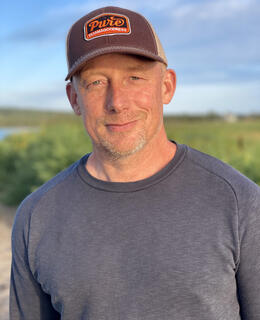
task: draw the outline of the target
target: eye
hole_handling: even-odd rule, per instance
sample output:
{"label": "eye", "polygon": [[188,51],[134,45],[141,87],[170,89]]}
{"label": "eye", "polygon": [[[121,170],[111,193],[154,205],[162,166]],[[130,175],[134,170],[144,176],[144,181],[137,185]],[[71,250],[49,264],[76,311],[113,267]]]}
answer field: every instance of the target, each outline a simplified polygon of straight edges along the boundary
{"label": "eye", "polygon": [[137,76],[130,76],[130,79],[133,80],[140,80],[141,78]]}
{"label": "eye", "polygon": [[104,79],[99,79],[88,83],[86,87],[88,89],[99,88],[104,87],[107,83],[108,82]]}
{"label": "eye", "polygon": [[101,84],[101,80],[96,80],[92,82],[91,85],[95,86]]}
{"label": "eye", "polygon": [[89,88],[97,86],[101,84],[101,80],[96,80],[87,84],[87,88]]}

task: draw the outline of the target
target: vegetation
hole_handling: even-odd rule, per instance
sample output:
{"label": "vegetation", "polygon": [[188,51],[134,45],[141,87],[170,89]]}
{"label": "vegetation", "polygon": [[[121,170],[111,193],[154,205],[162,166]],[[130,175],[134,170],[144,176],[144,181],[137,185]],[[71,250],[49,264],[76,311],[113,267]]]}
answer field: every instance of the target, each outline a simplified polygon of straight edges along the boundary
{"label": "vegetation", "polygon": [[2,202],[9,205],[16,205],[27,195],[56,174],[77,160],[83,155],[91,150],[91,144],[89,139],[84,132],[82,126],[69,123],[55,126],[50,125],[42,129],[38,132],[19,134],[12,135],[0,142],[0,194]]}
{"label": "vegetation", "polygon": [[14,126],[25,127],[23,126],[30,127],[34,127],[43,126],[51,124],[55,124],[67,122],[79,123],[79,118],[75,117],[75,115],[71,112],[63,112],[41,111],[31,110],[10,108],[6,108],[2,107],[0,110],[0,127],[7,127]]}
{"label": "vegetation", "polygon": [[180,121],[177,119],[166,119],[166,125],[168,137],[181,143],[184,143],[203,152],[207,153],[218,158],[234,167],[255,182],[260,185],[260,119],[256,117],[257,118],[249,118],[241,119],[233,123],[229,123],[222,120],[207,121],[207,120],[190,121],[184,120]]}
{"label": "vegetation", "polygon": [[[26,111],[19,114],[14,111],[8,114],[8,109],[5,113],[0,110],[0,125],[23,126],[27,125],[40,128],[36,131],[12,135],[0,141],[0,198],[2,202],[12,205],[16,205],[28,194],[86,153],[91,151],[91,143],[82,126],[80,119],[69,113],[39,113]],[[220,117],[211,115],[210,117],[170,117],[165,120],[166,127],[169,138],[189,145],[223,160],[236,168],[260,185],[260,118],[243,118],[233,123],[226,122]]]}

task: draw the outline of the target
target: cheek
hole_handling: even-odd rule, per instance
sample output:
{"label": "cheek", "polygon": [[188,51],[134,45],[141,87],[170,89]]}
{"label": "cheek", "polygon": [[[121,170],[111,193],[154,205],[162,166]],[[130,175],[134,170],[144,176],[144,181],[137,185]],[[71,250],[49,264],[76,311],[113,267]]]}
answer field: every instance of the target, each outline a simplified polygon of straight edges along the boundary
{"label": "cheek", "polygon": [[85,93],[85,94],[81,96],[80,105],[81,105],[82,115],[84,119],[85,123],[87,121],[92,121],[98,117],[103,105],[103,103],[100,98],[93,94],[89,95]]}
{"label": "cheek", "polygon": [[95,101],[85,96],[87,95],[82,95],[80,100],[78,101],[80,106],[81,114],[82,121],[85,128],[88,134],[91,136],[93,135],[94,127],[95,129],[95,124],[97,116],[96,114],[97,108],[95,108]]}
{"label": "cheek", "polygon": [[152,112],[154,109],[161,108],[162,103],[161,96],[161,90],[158,88],[145,87],[140,90],[138,90],[129,94],[128,96],[129,98],[130,96],[137,106],[148,111],[148,112]]}

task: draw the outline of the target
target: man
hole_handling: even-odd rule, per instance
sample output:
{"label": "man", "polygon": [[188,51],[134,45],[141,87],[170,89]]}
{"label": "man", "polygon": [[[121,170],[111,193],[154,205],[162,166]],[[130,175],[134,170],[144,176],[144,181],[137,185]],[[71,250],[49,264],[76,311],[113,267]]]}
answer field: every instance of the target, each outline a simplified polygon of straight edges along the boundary
{"label": "man", "polygon": [[11,284],[10,307],[11,319],[116,320],[192,320],[260,320],[260,192],[258,186],[224,163],[200,152],[167,139],[163,123],[163,104],[169,103],[175,91],[176,79],[174,71],[167,68],[167,61],[159,40],[149,22],[138,13],[115,7],[105,7],[92,12],[82,18],[72,26],[67,39],[68,75],[67,94],[74,112],[81,117],[93,144],[93,152],[87,155],[48,182],[24,200],[17,213],[12,234],[13,254]]}

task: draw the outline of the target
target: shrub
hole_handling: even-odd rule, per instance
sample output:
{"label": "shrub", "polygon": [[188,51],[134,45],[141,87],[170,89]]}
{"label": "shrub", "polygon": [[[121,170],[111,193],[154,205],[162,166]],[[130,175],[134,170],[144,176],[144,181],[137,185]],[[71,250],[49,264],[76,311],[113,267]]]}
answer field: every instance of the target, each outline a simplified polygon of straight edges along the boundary
{"label": "shrub", "polygon": [[91,146],[90,140],[86,135],[81,127],[69,124],[56,126],[50,126],[42,129],[38,132],[29,134],[22,134],[10,136],[0,143],[0,188],[1,200],[6,204],[15,205],[22,201],[26,196],[45,182],[77,160],[86,153],[91,151]]}

